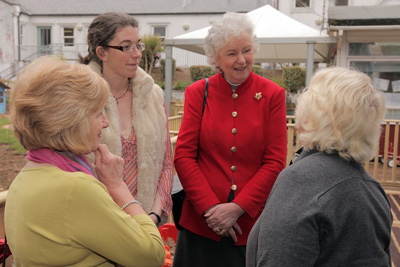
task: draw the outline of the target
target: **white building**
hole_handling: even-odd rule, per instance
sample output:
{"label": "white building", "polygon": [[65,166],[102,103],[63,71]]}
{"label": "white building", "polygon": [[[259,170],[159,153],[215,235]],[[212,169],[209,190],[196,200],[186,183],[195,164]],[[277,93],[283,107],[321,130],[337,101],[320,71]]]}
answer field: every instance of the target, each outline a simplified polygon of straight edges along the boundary
{"label": "white building", "polygon": [[[326,55],[326,63],[334,65],[357,68],[372,76],[376,86],[385,93],[389,107],[395,110],[400,106],[400,0],[251,0],[247,1],[239,0],[123,0],[115,1],[97,0],[0,0],[0,78],[12,78],[24,64],[41,55],[48,53],[59,54],[72,61],[77,59],[77,53],[86,54],[86,40],[87,28],[96,15],[110,11],[121,11],[132,15],[139,20],[141,34],[158,34],[167,39],[209,26],[226,11],[247,12],[268,4],[298,21],[336,38],[338,43],[332,45],[330,53]],[[178,66],[203,65],[207,64],[204,56],[175,48],[172,55]],[[400,111],[388,113],[389,118],[400,119]],[[279,21],[274,25],[267,25],[264,27],[279,27]]]}
{"label": "white building", "polygon": [[[51,53],[63,55],[67,60],[76,60],[78,53],[86,54],[87,48],[86,41],[87,29],[93,19],[99,14],[111,11],[125,12],[134,16],[139,22],[141,36],[157,34],[164,38],[168,38],[201,28],[209,25],[227,11],[246,12],[276,1],[266,0],[237,1],[229,0],[122,0],[117,1],[101,0],[17,0],[0,0],[0,38],[1,42],[0,53],[0,77],[10,78],[15,74],[10,70],[9,74],[3,70],[13,67],[15,63],[29,61],[43,54]],[[183,51],[177,54],[177,66],[189,66],[194,63],[206,65],[204,57]],[[15,66],[16,71],[19,66]]]}

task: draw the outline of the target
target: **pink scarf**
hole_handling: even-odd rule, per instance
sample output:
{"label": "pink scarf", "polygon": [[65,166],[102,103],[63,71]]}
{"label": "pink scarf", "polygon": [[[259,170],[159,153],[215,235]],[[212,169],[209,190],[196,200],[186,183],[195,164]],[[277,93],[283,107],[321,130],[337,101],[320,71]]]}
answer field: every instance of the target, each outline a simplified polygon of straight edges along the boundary
{"label": "pink scarf", "polygon": [[91,175],[97,179],[96,175],[90,165],[87,161],[83,156],[77,156],[69,152],[64,152],[54,151],[47,148],[39,148],[41,149],[29,150],[27,152],[27,159],[35,162],[42,163],[48,163],[53,165],[67,172],[83,172],[87,174]]}

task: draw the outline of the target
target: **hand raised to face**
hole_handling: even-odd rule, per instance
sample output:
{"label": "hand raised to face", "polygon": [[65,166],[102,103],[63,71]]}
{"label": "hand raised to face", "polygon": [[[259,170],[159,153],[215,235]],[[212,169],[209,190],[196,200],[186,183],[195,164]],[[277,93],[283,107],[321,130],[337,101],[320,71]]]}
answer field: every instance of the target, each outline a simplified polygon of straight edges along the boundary
{"label": "hand raised to face", "polygon": [[124,165],[124,161],[122,158],[115,155],[110,152],[105,144],[100,144],[95,152],[95,160],[94,164],[96,173],[100,181],[107,187],[113,187],[121,185],[121,183],[124,183],[123,178]]}

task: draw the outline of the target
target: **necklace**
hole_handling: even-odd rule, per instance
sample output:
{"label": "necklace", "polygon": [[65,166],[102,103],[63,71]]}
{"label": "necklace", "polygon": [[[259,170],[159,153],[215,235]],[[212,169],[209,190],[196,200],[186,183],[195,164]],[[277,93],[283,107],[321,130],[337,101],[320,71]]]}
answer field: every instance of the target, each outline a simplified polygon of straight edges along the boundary
{"label": "necklace", "polygon": [[124,94],[119,97],[115,97],[112,93],[112,95],[116,101],[118,106],[119,102],[118,100],[124,97],[128,91],[130,83],[130,79],[128,79],[128,85],[125,92],[124,93]]}
{"label": "necklace", "polygon": [[235,84],[228,80],[228,78],[224,75],[223,71],[222,74],[225,80],[227,81],[231,88],[233,95],[234,98],[238,97],[237,96],[236,92],[235,94],[236,88],[242,83]]}

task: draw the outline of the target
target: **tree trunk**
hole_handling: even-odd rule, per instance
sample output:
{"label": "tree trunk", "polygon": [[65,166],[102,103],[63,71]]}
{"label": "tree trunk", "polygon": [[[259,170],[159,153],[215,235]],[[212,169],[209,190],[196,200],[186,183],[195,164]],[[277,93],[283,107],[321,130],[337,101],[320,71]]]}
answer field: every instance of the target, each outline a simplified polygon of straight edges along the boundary
{"label": "tree trunk", "polygon": [[152,70],[154,62],[154,53],[151,57],[151,60],[149,68],[149,72],[147,73],[151,74],[152,72]]}

